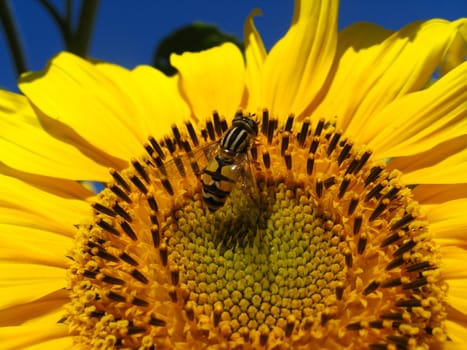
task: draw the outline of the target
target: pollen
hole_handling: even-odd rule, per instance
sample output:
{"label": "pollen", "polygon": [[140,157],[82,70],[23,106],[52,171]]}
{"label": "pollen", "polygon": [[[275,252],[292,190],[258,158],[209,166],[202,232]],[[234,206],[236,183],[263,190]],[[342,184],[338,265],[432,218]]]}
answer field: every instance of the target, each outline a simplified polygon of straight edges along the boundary
{"label": "pollen", "polygon": [[73,262],[68,272],[71,299],[64,322],[68,323],[76,343],[89,349],[118,348],[145,349],[396,349],[429,348],[445,340],[445,287],[440,276],[438,251],[431,238],[427,221],[411,194],[411,189],[400,182],[400,172],[387,170],[385,161],[373,162],[371,151],[348,139],[327,120],[297,122],[291,115],[282,124],[265,110],[258,119],[259,133],[252,145],[247,163],[242,164],[250,178],[240,179],[219,210],[209,210],[203,200],[200,176],[212,156],[212,149],[229,125],[217,112],[199,131],[189,122],[184,129],[174,126],[171,135],[159,140],[149,137],[141,156],[129,160],[128,169],[110,171],[112,180],[93,202],[94,215],[77,227],[76,244],[70,255]]}

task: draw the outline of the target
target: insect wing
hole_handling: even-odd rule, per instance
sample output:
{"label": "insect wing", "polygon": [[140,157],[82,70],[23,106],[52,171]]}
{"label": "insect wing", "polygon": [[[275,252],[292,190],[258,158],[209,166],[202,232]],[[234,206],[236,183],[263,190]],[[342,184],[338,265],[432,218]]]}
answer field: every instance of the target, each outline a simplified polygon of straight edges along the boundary
{"label": "insect wing", "polygon": [[212,142],[210,143],[199,147],[190,152],[176,153],[172,154],[168,160],[162,161],[155,161],[158,174],[160,178],[167,178],[171,180],[179,180],[184,177],[189,176],[199,177],[200,176],[218,147],[218,142]]}

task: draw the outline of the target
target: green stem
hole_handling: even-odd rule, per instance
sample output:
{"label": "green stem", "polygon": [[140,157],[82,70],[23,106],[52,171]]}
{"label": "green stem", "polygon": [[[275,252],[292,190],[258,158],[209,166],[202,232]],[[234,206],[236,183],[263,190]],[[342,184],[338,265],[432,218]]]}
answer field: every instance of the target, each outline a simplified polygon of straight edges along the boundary
{"label": "green stem", "polygon": [[89,48],[90,40],[94,23],[98,5],[100,0],[83,0],[82,6],[77,28],[74,34],[73,40],[69,44],[67,48],[72,52],[80,56],[85,57],[87,54]]}
{"label": "green stem", "polygon": [[7,43],[10,49],[13,59],[16,71],[18,76],[23,72],[27,71],[27,67],[19,35],[13,18],[8,0],[0,0],[0,20],[2,24],[6,37]]}
{"label": "green stem", "polygon": [[71,29],[70,25],[71,25],[70,21],[68,21],[68,18],[63,19],[57,9],[52,6],[47,0],[39,0],[39,2],[47,11],[52,17],[59,29],[62,35],[65,45],[71,40]]}

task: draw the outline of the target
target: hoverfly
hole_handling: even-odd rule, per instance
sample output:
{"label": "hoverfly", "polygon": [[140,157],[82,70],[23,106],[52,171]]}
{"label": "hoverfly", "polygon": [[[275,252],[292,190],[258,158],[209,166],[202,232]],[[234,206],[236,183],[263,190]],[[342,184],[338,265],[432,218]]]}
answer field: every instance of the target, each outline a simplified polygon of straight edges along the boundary
{"label": "hoverfly", "polygon": [[232,121],[232,125],[223,135],[217,144],[215,149],[211,156],[207,165],[203,170],[201,175],[202,189],[202,197],[204,202],[210,211],[216,211],[224,205],[229,195],[239,181],[242,181],[243,187],[254,186],[246,191],[256,191],[256,182],[251,168],[245,169],[244,165],[248,162],[247,166],[252,167],[248,160],[248,153],[252,143],[258,132],[258,127],[256,122],[251,118],[241,115],[236,115]]}

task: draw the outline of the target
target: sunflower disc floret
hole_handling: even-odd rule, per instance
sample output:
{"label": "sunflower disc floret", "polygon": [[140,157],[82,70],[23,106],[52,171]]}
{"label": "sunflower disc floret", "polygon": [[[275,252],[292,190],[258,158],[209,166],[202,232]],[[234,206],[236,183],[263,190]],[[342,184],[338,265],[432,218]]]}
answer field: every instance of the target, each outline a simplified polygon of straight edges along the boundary
{"label": "sunflower disc floret", "polygon": [[[112,180],[93,204],[96,213],[90,221],[79,226],[76,246],[71,255],[73,263],[69,270],[71,297],[66,320],[77,342],[91,348],[138,348],[142,349],[203,348],[214,345],[224,348],[299,348],[400,349],[429,346],[445,339],[443,303],[447,289],[439,277],[439,257],[429,233],[427,223],[411,194],[411,189],[402,185],[398,171],[387,171],[385,162],[373,162],[370,150],[357,147],[326,120],[297,122],[291,115],[282,126],[264,110],[260,124],[261,131],[251,151],[259,198],[258,205],[253,207],[244,190],[233,191],[221,209],[212,213],[204,206],[198,174],[209,159],[195,156],[196,150],[218,139],[227,128],[227,123],[216,114],[199,133],[190,123],[185,133],[174,126],[172,136],[159,140],[150,137],[145,147],[146,155],[130,161],[131,166],[121,171],[111,170]],[[250,212],[256,213],[252,221]]]}

